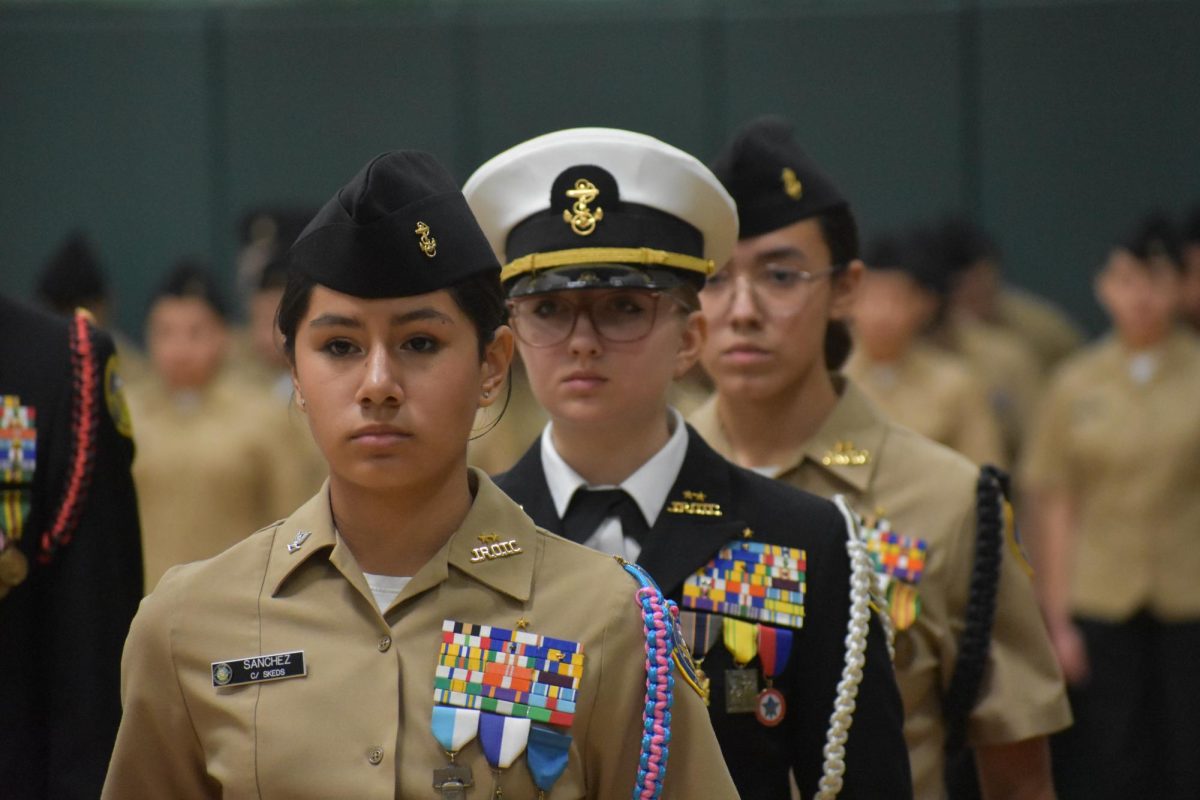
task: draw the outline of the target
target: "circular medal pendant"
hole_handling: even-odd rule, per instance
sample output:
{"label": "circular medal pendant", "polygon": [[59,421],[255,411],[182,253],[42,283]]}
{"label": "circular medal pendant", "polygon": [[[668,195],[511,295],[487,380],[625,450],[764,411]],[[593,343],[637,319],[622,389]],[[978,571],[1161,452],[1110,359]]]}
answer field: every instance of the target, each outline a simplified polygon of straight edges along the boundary
{"label": "circular medal pendant", "polygon": [[781,723],[785,717],[786,703],[784,696],[780,691],[774,688],[767,688],[758,694],[755,712],[756,718],[760,724],[769,727],[774,727]]}
{"label": "circular medal pendant", "polygon": [[20,585],[26,578],[28,574],[28,563],[23,553],[14,545],[0,552],[0,583],[13,587]]}

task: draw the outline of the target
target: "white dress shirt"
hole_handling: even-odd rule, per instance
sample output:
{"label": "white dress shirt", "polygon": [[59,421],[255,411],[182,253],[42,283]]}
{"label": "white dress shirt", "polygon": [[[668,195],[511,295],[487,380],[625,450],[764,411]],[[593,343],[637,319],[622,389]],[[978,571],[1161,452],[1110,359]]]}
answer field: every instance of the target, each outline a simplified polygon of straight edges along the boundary
{"label": "white dress shirt", "polygon": [[[673,408],[669,408],[670,439],[661,449],[618,486],[606,485],[591,485],[566,463],[553,444],[552,423],[547,425],[541,436],[541,457],[546,480],[559,519],[564,516],[574,493],[579,489],[622,489],[634,499],[649,526],[653,527],[679,474],[687,451],[688,433],[681,414]],[[619,517],[610,515],[583,544],[602,552],[635,562],[642,548],[635,539],[624,535]]]}

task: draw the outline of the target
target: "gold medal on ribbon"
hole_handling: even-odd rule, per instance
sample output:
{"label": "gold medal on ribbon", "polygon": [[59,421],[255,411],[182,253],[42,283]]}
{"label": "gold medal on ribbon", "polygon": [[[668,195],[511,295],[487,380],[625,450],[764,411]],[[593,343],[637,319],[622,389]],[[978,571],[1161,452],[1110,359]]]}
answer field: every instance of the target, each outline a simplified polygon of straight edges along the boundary
{"label": "gold medal on ribbon", "polygon": [[758,669],[747,669],[747,664],[755,658],[758,652],[757,631],[757,624],[725,616],[723,620],[723,644],[733,657],[735,668],[725,671],[725,688],[726,712],[731,714],[742,713],[754,713],[757,708],[757,699],[759,691]]}

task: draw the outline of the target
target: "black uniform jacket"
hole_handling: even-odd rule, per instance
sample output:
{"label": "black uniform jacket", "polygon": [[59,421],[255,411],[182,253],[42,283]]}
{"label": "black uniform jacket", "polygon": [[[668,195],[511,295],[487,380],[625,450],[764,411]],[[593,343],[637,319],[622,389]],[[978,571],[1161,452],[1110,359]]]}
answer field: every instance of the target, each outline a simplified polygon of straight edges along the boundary
{"label": "black uniform jacket", "polygon": [[29,577],[0,600],[0,797],[10,800],[41,798],[98,798],[120,719],[119,675],[122,647],[142,593],[142,568],[137,505],[131,474],[133,442],[118,431],[107,407],[103,378],[113,347],[110,337],[91,328],[97,375],[89,391],[99,406],[90,485],[69,541],[55,552],[49,564],[37,563],[41,534],[51,526],[63,500],[75,452],[72,439],[73,374],[67,319],[47,315],[0,296],[0,395],[18,397],[20,405],[33,408],[36,415],[36,467],[31,488],[32,504],[19,545],[30,565]]}
{"label": "black uniform jacket", "polygon": [[[678,602],[685,579],[713,559],[720,548],[751,529],[753,541],[803,549],[807,555],[804,627],[795,632],[792,654],[775,687],[786,693],[785,721],[773,728],[760,724],[753,713],[726,714],[723,674],[734,662],[719,640],[704,659],[703,669],[712,681],[710,716],[740,796],[757,800],[789,799],[788,770],[792,767],[804,798],[814,797],[822,771],[824,742],[843,666],[849,611],[849,561],[844,520],[833,503],[732,465],[709,447],[689,425],[689,441],[684,463],[668,497],[668,503],[703,492],[706,501],[720,505],[721,517],[660,513],[638,558],[668,596]],[[910,762],[902,735],[903,711],[881,626],[873,613],[864,670],[847,748],[845,785],[840,798],[911,798]],[[555,532],[562,530],[543,471],[539,442],[535,442],[518,463],[495,481],[542,527]],[[688,691],[680,680],[676,691]]]}

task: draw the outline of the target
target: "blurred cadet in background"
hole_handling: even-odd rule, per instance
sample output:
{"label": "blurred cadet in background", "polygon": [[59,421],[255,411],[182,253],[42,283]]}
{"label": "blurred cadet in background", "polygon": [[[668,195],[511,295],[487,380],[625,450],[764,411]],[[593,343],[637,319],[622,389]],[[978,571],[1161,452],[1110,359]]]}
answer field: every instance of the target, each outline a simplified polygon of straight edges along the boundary
{"label": "blurred cadet in background", "polygon": [[957,255],[950,296],[951,314],[998,326],[1020,339],[1033,351],[1042,372],[1047,371],[1082,344],[1083,336],[1077,325],[1059,308],[1043,298],[1020,288],[1004,283],[1001,252],[996,242],[984,231],[964,219],[952,218],[943,222],[943,231]]}
{"label": "blurred cadet in background", "polygon": [[1028,424],[1033,415],[1042,381],[1042,367],[1030,345],[1009,329],[959,311],[951,300],[958,292],[964,273],[968,275],[968,284],[994,272],[987,254],[993,251],[985,235],[971,224],[951,217],[934,226],[931,240],[934,255],[930,266],[944,273],[937,279],[944,292],[945,309],[930,331],[930,339],[950,352],[962,356],[983,383],[987,400],[999,424],[1005,451],[1005,463],[1015,463]]}
{"label": "blurred cadet in background", "polygon": [[147,321],[147,340],[153,375],[130,387],[130,404],[135,418],[138,453],[135,468],[143,526],[146,590],[151,590],[167,567],[215,555],[246,534],[286,514],[305,482],[293,474],[303,467],[295,458],[281,456],[281,443],[295,436],[284,405],[238,379],[221,373],[229,339],[227,308],[210,271],[195,263],[183,260],[172,271],[154,295]]}
{"label": "blurred cadet in background", "polygon": [[716,384],[717,396],[690,419],[714,448],[742,465],[825,497],[841,494],[866,524],[865,532],[896,631],[895,667],[905,710],[905,731],[917,799],[942,800],[947,797],[947,761],[957,766],[974,753],[985,798],[1053,798],[1046,735],[1071,724],[1062,679],[1049,644],[1012,527],[1002,522],[1002,481],[955,452],[889,420],[851,381],[835,373],[846,356],[844,325],[863,274],[855,218],[846,198],[795,141],[789,124],[765,117],[743,127],[714,163],[714,170],[738,203],[741,236],[729,265],[700,294],[709,331],[702,362]]}
{"label": "blurred cadet in background", "polygon": [[1182,252],[1184,271],[1181,312],[1184,321],[1196,331],[1200,333],[1200,205],[1198,205],[1185,222]]}
{"label": "blurred cadet in background", "polygon": [[119,667],[122,645],[141,595],[142,571],[137,504],[130,469],[133,454],[128,413],[121,394],[112,339],[93,325],[85,311],[64,319],[24,306],[0,294],[0,571],[0,795],[6,800],[32,800],[98,797],[120,718]]}
{"label": "blurred cadet in background", "polygon": [[862,392],[893,420],[955,450],[978,464],[1006,465],[1006,457],[998,424],[987,402],[984,385],[964,360],[921,339],[921,334],[941,311],[945,292],[944,273],[931,264],[933,257],[914,232],[905,238],[883,236],[870,242],[865,252],[865,271],[852,311],[854,348],[843,370]]}
{"label": "blurred cadet in background", "polygon": [[108,282],[105,272],[91,243],[81,231],[74,231],[59,247],[43,266],[38,276],[35,291],[36,299],[40,304],[54,313],[69,316],[78,308],[84,308],[91,314],[96,326],[104,330],[113,339],[121,360],[120,376],[126,381],[136,380],[145,374],[148,365],[141,349],[131,340],[113,327],[113,310]]}
{"label": "blurred cadet in background", "polygon": [[1056,742],[1055,757],[1064,798],[1200,798],[1200,683],[1195,676],[1200,660],[1200,418],[1200,345],[1192,331],[1177,323],[1182,269],[1175,235],[1163,217],[1152,217],[1112,248],[1095,281],[1096,296],[1112,321],[1111,334],[1065,361],[1055,373],[1028,447],[1021,475],[1036,512],[1042,600],[1058,658],[1071,686],[1076,725]]}

